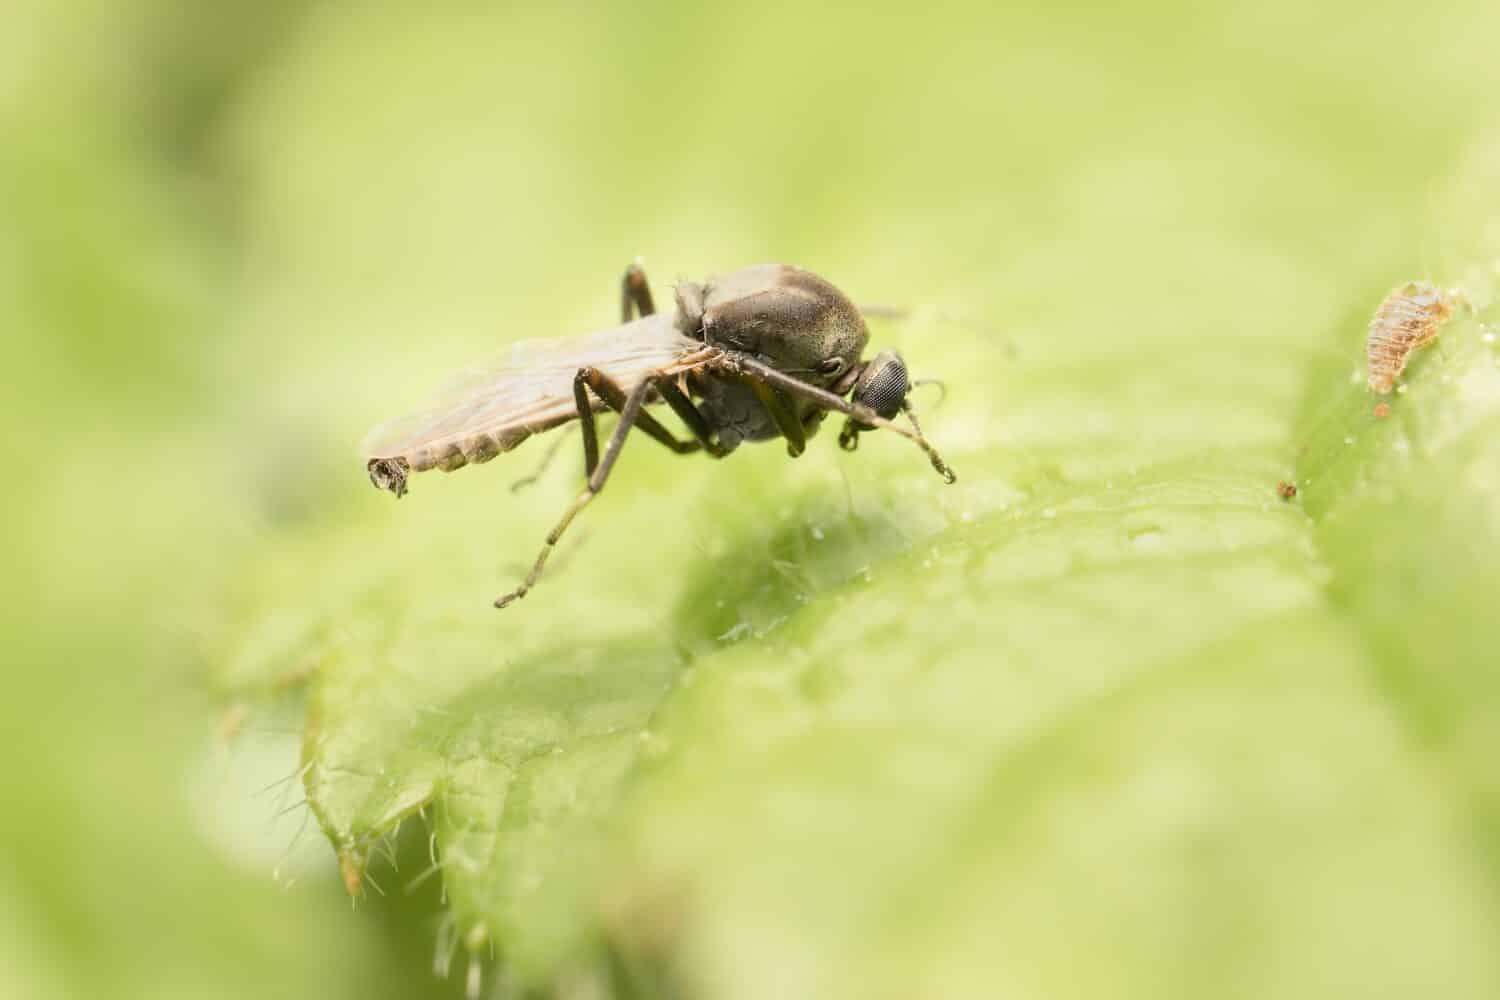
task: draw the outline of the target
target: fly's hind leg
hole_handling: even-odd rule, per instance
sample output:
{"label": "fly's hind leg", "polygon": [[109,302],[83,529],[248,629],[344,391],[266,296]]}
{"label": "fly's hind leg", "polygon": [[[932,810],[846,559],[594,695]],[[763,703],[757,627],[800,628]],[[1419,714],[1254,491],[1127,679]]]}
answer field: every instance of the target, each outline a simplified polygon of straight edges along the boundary
{"label": "fly's hind leg", "polygon": [[[585,488],[571,503],[560,520],[549,534],[530,572],[518,587],[494,601],[497,608],[503,608],[526,595],[535,585],[556,545],[578,513],[602,490],[631,430],[643,415],[642,408],[651,387],[649,380],[642,382],[631,391],[621,408],[620,420],[613,433],[603,454],[591,468]],[[592,414],[590,410],[589,431],[593,431]],[[597,439],[594,438],[594,453],[597,454]]]}
{"label": "fly's hind leg", "polygon": [[[604,373],[594,368],[582,368],[576,374],[574,380],[574,394],[583,438],[586,476],[592,476],[599,461],[598,438],[590,392],[604,402],[609,408],[623,415],[629,396],[621,385]],[[700,450],[700,441],[680,441],[651,414],[642,410],[635,420],[640,430],[675,453],[684,454]],[[641,382],[648,394],[654,386],[653,380],[648,379]]]}
{"label": "fly's hind leg", "polygon": [[533,484],[541,478],[549,467],[559,451],[564,440],[564,435],[557,435],[550,445],[549,445],[534,469],[529,475],[517,479],[510,484],[510,492],[518,493],[524,488]]}
{"label": "fly's hind leg", "polygon": [[[637,258],[625,271],[621,280],[621,322],[629,323],[634,317],[633,312],[642,317],[654,314],[655,306],[648,280],[641,262]],[[551,444],[532,473],[513,482],[509,488],[513,494],[533,484],[545,473],[558,451],[561,443],[561,438]],[[617,411],[623,404],[623,391],[619,403],[611,404]],[[676,448],[673,444],[674,450],[693,450]],[[595,449],[597,452],[597,441],[595,437]]]}
{"label": "fly's hind leg", "polygon": [[[534,587],[555,547],[574,517],[602,488],[630,430],[637,427],[651,437],[677,453],[691,453],[703,447],[699,441],[679,441],[649,413],[642,408],[656,381],[647,378],[627,394],[620,384],[597,369],[583,367],[574,377],[574,392],[583,439],[587,484],[549,535],[533,567],[521,585],[495,602],[497,608],[505,607],[522,597]],[[599,449],[598,434],[590,392],[620,414],[620,419],[602,455]]]}
{"label": "fly's hind leg", "polygon": [[655,313],[654,303],[646,275],[639,258],[626,269],[621,282],[621,321],[627,323],[633,319],[632,306],[641,318]]}

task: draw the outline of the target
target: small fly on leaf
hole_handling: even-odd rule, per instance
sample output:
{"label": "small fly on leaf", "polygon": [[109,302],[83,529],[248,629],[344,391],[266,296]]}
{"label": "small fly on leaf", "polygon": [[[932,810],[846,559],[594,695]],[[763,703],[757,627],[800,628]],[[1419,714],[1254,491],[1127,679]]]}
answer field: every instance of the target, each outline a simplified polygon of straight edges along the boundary
{"label": "small fly on leaf", "polygon": [[1283,500],[1288,501],[1296,497],[1298,493],[1298,489],[1294,483],[1283,480],[1278,482],[1277,487],[1277,493]]}
{"label": "small fly on leaf", "polygon": [[[838,441],[845,450],[855,450],[861,433],[877,429],[891,430],[915,443],[949,484],[956,477],[922,433],[907,395],[913,386],[901,355],[889,350],[863,361],[869,333],[860,311],[842,292],[817,275],[788,265],[767,264],[676,287],[674,310],[658,314],[644,272],[636,265],[626,271],[621,292],[622,325],[590,335],[518,342],[506,363],[462,377],[426,409],[375,429],[366,441],[367,469],[373,485],[403,496],[410,473],[435,468],[450,471],[512,450],[528,437],[576,420],[581,426],[586,483],[547,538],[533,566],[520,585],[494,602],[498,608],[511,604],[533,589],[553,549],[575,517],[603,488],[629,434],[636,429],[678,454],[698,452],[723,459],[743,442],[784,438],[789,456],[797,458],[829,410],[847,417]],[[685,425],[689,439],[679,439],[647,409],[665,403]],[[619,421],[601,453],[594,415],[606,409],[619,413]],[[902,413],[911,427],[893,422]]]}

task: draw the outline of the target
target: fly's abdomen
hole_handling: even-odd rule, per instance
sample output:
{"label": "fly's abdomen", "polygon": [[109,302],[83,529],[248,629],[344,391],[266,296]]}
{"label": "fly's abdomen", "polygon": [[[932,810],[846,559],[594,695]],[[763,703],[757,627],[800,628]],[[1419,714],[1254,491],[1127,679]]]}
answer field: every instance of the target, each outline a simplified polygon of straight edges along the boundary
{"label": "fly's abdomen", "polygon": [[435,469],[450,472],[471,464],[480,464],[516,447],[529,437],[567,421],[566,414],[554,414],[531,423],[489,431],[476,431],[461,437],[442,439],[429,443],[416,444],[387,454],[378,454],[367,461],[367,469],[374,485],[400,496],[406,491],[406,480],[410,473]]}
{"label": "fly's abdomen", "polygon": [[512,449],[541,428],[515,427],[493,432],[477,432],[453,441],[415,448],[403,456],[415,472],[433,469],[452,471],[470,464],[481,464],[501,453]]}
{"label": "fly's abdomen", "polygon": [[1378,394],[1387,394],[1392,391],[1396,379],[1404,370],[1413,351],[1435,339],[1453,312],[1453,299],[1451,295],[1426,282],[1411,282],[1391,292],[1381,304],[1370,324],[1367,339],[1368,386]]}
{"label": "fly's abdomen", "polygon": [[725,379],[707,378],[702,381],[700,409],[724,450],[732,450],[745,441],[762,441],[777,437],[779,431],[769,413],[756,395],[747,385]]}

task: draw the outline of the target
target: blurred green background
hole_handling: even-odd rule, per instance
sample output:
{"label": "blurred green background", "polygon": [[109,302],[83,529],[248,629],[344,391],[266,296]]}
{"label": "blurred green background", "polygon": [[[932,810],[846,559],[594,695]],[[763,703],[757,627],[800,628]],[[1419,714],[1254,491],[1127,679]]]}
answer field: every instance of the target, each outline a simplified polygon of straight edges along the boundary
{"label": "blurred green background", "polygon": [[[1500,8],[1491,3],[944,4],[820,8],[789,4],[485,5],[18,1],[0,31],[0,341],[4,418],[5,810],[0,839],[0,992],[7,996],[673,995],[694,996],[1495,996],[1500,989],[1500,687],[1493,678],[1500,508],[1494,293],[1500,249]],[[529,493],[507,493],[540,448],[452,477],[422,475],[400,505],[368,488],[356,443],[448,372],[517,340],[612,323],[619,272],[638,254],[665,302],[670,282],[773,259],[813,268],[859,300],[917,307],[915,320],[872,322],[873,338],[950,388],[924,422],[961,477],[947,490],[903,441],[872,438],[845,456],[826,433],[794,464],[773,444],[713,466],[635,444],[543,586],[503,616],[487,607],[525,565],[576,483],[573,450]],[[1358,383],[1363,324],[1389,287],[1416,277],[1462,285],[1474,303],[1379,423]],[[339,868],[366,885],[352,913]],[[1298,503],[1275,499],[1278,478],[1299,482]]]}

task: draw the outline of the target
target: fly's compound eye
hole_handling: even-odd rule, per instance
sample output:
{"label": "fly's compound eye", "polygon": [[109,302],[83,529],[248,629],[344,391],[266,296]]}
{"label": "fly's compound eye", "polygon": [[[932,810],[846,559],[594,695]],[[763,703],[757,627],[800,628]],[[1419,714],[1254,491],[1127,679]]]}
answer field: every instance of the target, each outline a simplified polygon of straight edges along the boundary
{"label": "fly's compound eye", "polygon": [[889,420],[899,412],[910,387],[907,370],[901,357],[893,352],[882,352],[865,369],[855,386],[853,396],[854,402],[870,408],[883,418]]}
{"label": "fly's compound eye", "polygon": [[[890,420],[901,410],[910,386],[907,370],[901,357],[892,350],[879,354],[863,367],[853,388],[852,400],[855,404],[867,407],[883,419]],[[850,416],[839,436],[839,444],[846,452],[857,449],[859,433],[873,429],[872,425],[866,424]]]}

